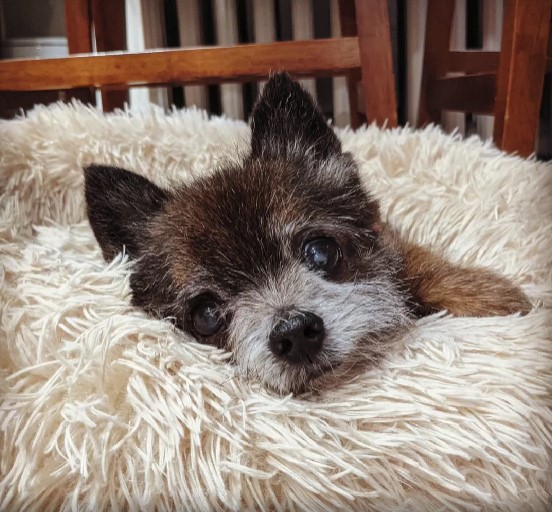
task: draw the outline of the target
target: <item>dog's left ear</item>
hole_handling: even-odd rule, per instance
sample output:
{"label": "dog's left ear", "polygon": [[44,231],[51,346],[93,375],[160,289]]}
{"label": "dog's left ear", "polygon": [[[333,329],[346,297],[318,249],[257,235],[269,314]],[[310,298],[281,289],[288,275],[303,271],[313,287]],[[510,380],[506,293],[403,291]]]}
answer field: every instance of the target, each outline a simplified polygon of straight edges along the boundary
{"label": "dog's left ear", "polygon": [[272,75],[265,86],[263,92],[254,109],[251,117],[252,139],[252,156],[268,156],[284,158],[289,158],[295,155],[309,153],[322,159],[341,153],[341,143],[327,122],[311,96],[295,81],[286,73],[278,73]]}

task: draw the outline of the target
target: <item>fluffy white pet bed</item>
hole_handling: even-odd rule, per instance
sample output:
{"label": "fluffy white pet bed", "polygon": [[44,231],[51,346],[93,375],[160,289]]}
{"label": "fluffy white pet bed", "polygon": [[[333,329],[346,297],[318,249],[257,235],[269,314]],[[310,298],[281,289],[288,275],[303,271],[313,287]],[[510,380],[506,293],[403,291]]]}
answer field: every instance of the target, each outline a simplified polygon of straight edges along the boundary
{"label": "fluffy white pet bed", "polygon": [[507,156],[474,138],[462,141],[431,127],[423,131],[366,129],[340,132],[345,148],[355,154],[367,184],[381,200],[384,214],[411,239],[445,253],[452,261],[492,268],[521,284],[536,306],[527,317],[461,318],[437,315],[421,320],[380,370],[353,375],[341,385],[304,398],[280,397],[235,376],[226,353],[191,342],[164,322],[153,320],[129,305],[129,263],[120,258],[106,265],[84,215],[81,166],[93,162],[114,164],[142,173],[162,183],[174,178],[192,179],[247,144],[248,127],[243,123],[209,118],[200,111],[103,115],[80,105],[36,109],[26,118],[0,124],[0,281],[1,285],[0,394],[0,510],[236,510],[240,509],[418,511],[441,510],[550,510],[552,487],[552,268],[549,249],[552,236],[552,166]]}

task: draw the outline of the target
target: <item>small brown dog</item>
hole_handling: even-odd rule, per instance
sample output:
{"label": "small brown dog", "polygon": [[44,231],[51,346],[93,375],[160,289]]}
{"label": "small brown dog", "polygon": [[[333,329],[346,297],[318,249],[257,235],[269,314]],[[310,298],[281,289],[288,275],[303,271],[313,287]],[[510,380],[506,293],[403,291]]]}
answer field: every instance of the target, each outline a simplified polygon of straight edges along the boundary
{"label": "small brown dog", "polygon": [[240,164],[220,168],[208,176],[166,191],[140,176],[122,169],[94,166],[85,169],[85,191],[89,220],[107,261],[124,249],[136,261],[131,279],[133,303],[158,317],[167,318],[200,341],[233,350],[234,361],[242,372],[283,393],[301,391],[314,378],[360,354],[372,361],[386,352],[390,341],[418,316],[445,309],[454,315],[481,316],[529,312],[531,305],[523,293],[508,280],[486,270],[460,268],[425,250],[402,241],[380,218],[378,204],[361,185],[356,164],[350,154],[342,152],[340,142],[308,94],[285,73],[271,76],[252,114],[251,152]]}

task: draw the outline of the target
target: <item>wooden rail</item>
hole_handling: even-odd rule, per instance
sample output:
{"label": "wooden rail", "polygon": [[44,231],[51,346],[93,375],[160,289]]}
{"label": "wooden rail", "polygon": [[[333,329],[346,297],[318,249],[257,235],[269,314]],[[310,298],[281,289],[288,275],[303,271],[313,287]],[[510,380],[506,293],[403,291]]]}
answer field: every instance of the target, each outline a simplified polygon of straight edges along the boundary
{"label": "wooden rail", "polygon": [[113,52],[92,55],[86,54],[54,59],[16,59],[0,61],[0,91],[58,90],[92,86],[118,88],[132,86],[212,83],[246,81],[266,78],[271,72],[284,69],[295,75],[306,76],[326,76],[346,74],[360,65],[358,37],[345,38],[282,42],[258,45],[240,45],[232,47],[209,47],[167,50],[155,50],[141,53]]}

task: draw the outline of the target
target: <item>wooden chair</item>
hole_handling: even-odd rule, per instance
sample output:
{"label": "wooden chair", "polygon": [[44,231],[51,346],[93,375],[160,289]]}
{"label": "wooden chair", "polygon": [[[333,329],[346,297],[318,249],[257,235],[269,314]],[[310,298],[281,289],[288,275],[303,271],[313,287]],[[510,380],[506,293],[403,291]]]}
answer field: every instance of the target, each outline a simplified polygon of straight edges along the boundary
{"label": "wooden chair", "polygon": [[[124,26],[124,12],[121,0],[66,0],[66,13],[69,51],[75,54],[65,58],[47,59],[24,59],[0,61],[0,90],[5,102],[10,100],[10,94],[25,91],[79,90],[85,95],[93,88],[101,88],[105,111],[123,105],[128,86],[203,84],[262,80],[273,71],[286,70],[297,77],[347,75],[353,126],[359,126],[357,84],[360,77],[367,122],[397,126],[397,115],[388,6],[386,0],[340,0],[340,14],[343,36],[339,38],[243,45],[228,47],[201,47],[157,50],[138,53],[110,52],[92,55],[91,24],[95,26],[99,50],[112,50],[121,43],[120,31],[113,31],[113,20]],[[113,15],[113,5],[119,5]],[[111,32],[105,28],[111,22]],[[87,98],[92,101],[91,92]]]}
{"label": "wooden chair", "polygon": [[[70,54],[80,54],[93,53],[93,34],[97,51],[102,52],[126,50],[125,0],[66,0],[65,7],[66,26],[68,49]],[[108,90],[102,91],[102,107],[107,113],[117,108],[122,108],[129,98],[127,90]],[[82,99],[89,103],[94,103],[94,93],[92,89],[88,89],[88,94],[84,90]]]}
{"label": "wooden chair", "polygon": [[453,51],[449,49],[455,0],[428,0],[424,57],[418,124],[423,125],[430,122],[440,123],[442,110],[449,110],[494,115],[493,139],[496,145],[503,150],[527,156],[533,152],[535,147],[545,71],[551,69],[551,65],[552,45],[550,34],[552,0],[505,0],[501,52],[473,51]]}

